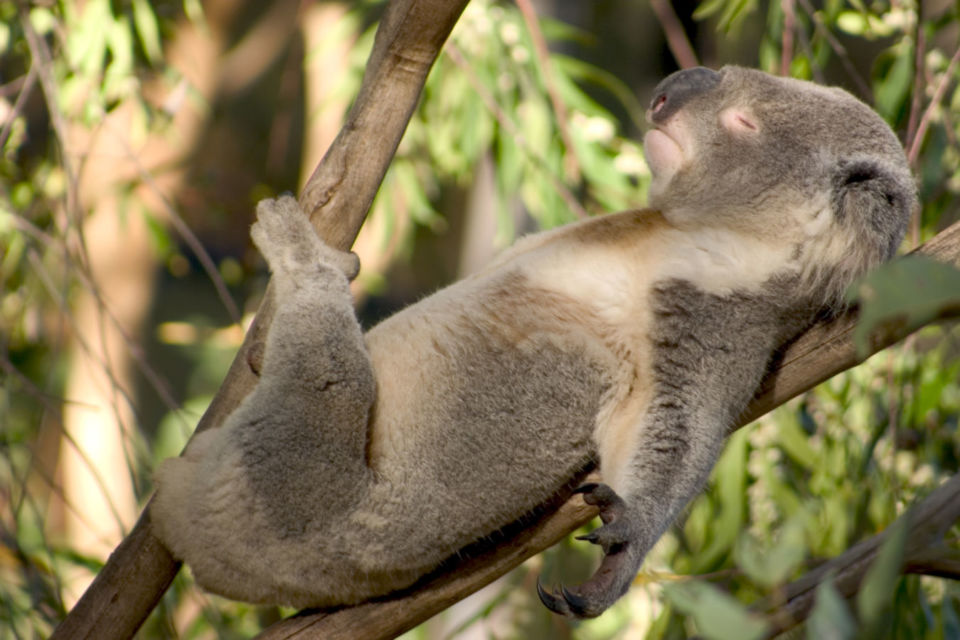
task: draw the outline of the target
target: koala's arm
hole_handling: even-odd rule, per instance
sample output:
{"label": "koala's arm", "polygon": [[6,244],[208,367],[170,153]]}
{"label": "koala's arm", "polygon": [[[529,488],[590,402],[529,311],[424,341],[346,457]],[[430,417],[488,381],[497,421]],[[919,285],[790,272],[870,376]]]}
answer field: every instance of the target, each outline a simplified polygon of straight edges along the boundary
{"label": "koala's arm", "polygon": [[[537,585],[542,601],[555,612],[587,617],[599,615],[627,591],[647,554],[689,501],[702,489],[721,450],[727,431],[748,403],[761,380],[783,327],[793,326],[792,319],[770,311],[770,301],[758,296],[717,296],[704,293],[688,283],[675,281],[659,286],[653,294],[654,316],[652,336],[653,356],[651,364],[652,398],[641,412],[621,417],[626,426],[611,435],[618,440],[613,446],[601,444],[600,469],[604,482],[584,485],[578,489],[585,501],[598,507],[604,525],[580,538],[601,546],[605,555],[593,578],[577,587],[550,592]],[[604,449],[630,452],[621,460],[609,465],[602,455]]]}

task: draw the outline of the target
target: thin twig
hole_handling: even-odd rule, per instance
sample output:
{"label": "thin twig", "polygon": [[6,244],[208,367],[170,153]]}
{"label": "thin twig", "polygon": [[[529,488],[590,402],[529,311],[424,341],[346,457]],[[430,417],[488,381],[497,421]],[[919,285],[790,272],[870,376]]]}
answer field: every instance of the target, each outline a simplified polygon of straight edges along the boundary
{"label": "thin twig", "polygon": [[784,15],[781,48],[780,75],[785,77],[790,75],[790,69],[793,58],[793,52],[794,46],[793,42],[796,25],[795,5],[793,0],[781,0],[781,5]]}
{"label": "thin twig", "polygon": [[923,2],[918,3],[914,36],[915,37],[914,78],[909,116],[905,141],[911,141],[915,139],[922,106],[922,98],[924,89],[926,42],[925,32],[923,28]]}
{"label": "thin twig", "polygon": [[676,14],[671,3],[660,0],[650,0],[650,5],[662,28],[667,45],[679,67],[683,69],[698,66],[698,59],[681,23]]}
{"label": "thin twig", "polygon": [[858,72],[845,48],[826,26],[818,12],[808,0],[799,0],[800,4],[813,22],[817,31],[821,34],[835,52],[848,75],[856,85],[861,98],[868,99],[873,95],[871,88]]}
{"label": "thin twig", "polygon": [[534,49],[540,65],[547,93],[551,102],[560,135],[566,150],[564,156],[565,172],[567,179],[574,183],[580,182],[580,169],[575,147],[569,132],[566,106],[560,98],[557,90],[547,44],[539,25],[538,19],[531,0],[515,0],[522,15],[534,45]]}
{"label": "thin twig", "polygon": [[231,295],[211,256],[202,243],[173,205],[168,196],[156,182],[151,172],[144,167],[124,136],[120,135],[106,117],[106,114],[101,112],[101,118],[106,128],[114,136],[137,171],[142,181],[162,204],[165,212],[172,225],[197,258],[214,287],[233,323],[240,324],[242,318],[238,307]]}
{"label": "thin twig", "polygon": [[949,82],[952,78],[954,69],[960,59],[960,47],[958,47],[947,67],[931,98],[930,102],[924,112],[917,127],[914,137],[908,141],[907,157],[911,167],[915,166],[921,146],[935,109],[942,100]]}
{"label": "thin twig", "polygon": [[19,115],[37,80],[36,65],[32,63],[29,70],[22,79],[21,87],[16,100],[8,114],[7,119],[0,131],[0,148],[3,148],[7,141],[17,116]]}

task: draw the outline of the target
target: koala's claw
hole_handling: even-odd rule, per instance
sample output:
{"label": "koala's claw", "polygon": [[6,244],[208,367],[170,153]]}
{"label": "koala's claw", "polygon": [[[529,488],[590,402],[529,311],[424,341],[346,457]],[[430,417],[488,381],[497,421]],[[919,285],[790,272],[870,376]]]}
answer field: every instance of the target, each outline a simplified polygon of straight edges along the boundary
{"label": "koala's claw", "polygon": [[605,554],[600,566],[590,579],[577,587],[567,588],[561,585],[558,590],[545,590],[538,581],[537,589],[539,597],[545,606],[555,613],[583,618],[598,616],[626,592],[636,573],[643,555],[637,553],[633,543],[636,537],[630,518],[626,515],[627,505],[611,487],[601,483],[587,483],[575,489],[574,493],[582,494],[585,502],[598,507],[603,525],[591,532],[577,538],[600,546]]}
{"label": "koala's claw", "polygon": [[565,587],[561,585],[559,589],[559,596],[555,590],[548,591],[544,589],[538,578],[537,585],[537,592],[541,601],[547,608],[556,613],[563,615],[572,615],[578,617],[592,617],[586,612],[589,606],[586,600]]}

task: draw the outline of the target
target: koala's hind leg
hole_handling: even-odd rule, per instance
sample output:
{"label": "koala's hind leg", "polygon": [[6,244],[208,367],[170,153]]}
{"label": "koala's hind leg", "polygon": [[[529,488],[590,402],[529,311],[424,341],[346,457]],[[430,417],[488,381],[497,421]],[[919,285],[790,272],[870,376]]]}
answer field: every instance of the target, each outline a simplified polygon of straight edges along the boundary
{"label": "koala's hind leg", "polygon": [[[249,399],[236,413],[237,437],[254,491],[262,495],[315,496],[322,492],[326,514],[348,505],[371,475],[365,461],[369,412],[375,397],[374,376],[348,286],[348,278],[355,276],[359,265],[355,255],[330,248],[320,240],[292,197],[260,202],[251,235],[272,269],[277,308],[266,341],[260,381]],[[276,516],[293,527],[307,524],[318,506],[307,500],[288,497],[289,502],[301,505],[302,513],[288,504]]]}

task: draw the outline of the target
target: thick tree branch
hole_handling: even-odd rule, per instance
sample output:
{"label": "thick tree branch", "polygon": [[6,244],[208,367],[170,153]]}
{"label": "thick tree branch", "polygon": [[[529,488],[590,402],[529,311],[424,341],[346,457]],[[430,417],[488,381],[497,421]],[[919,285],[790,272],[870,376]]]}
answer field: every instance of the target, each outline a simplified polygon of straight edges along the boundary
{"label": "thick tree branch", "polygon": [[[329,244],[345,249],[351,247],[417,103],[426,75],[468,0],[391,0],[379,27],[359,95],[342,130],[304,188],[300,201],[320,234]],[[173,580],[180,566],[150,531],[149,510],[145,510],[133,530],[115,551],[76,606],[54,632],[52,639],[107,639],[132,637]],[[273,297],[268,292],[257,316],[220,389],[198,426],[198,431],[219,425],[250,391],[257,380],[254,371],[273,312]]]}
{"label": "thick tree branch", "polygon": [[[771,638],[799,624],[808,617],[815,603],[816,589],[828,576],[832,577],[836,589],[842,596],[849,598],[855,595],[891,529],[885,531],[855,545],[839,556],[821,565],[785,587],[778,601],[761,603],[753,609],[770,614],[771,627],[766,636]],[[897,519],[906,522],[907,531],[902,568],[908,572],[957,578],[960,565],[957,552],[944,546],[941,541],[946,530],[960,518],[960,474],[953,477]]]}
{"label": "thick tree branch", "polygon": [[[818,323],[802,335],[785,350],[773,371],[765,380],[761,388],[741,420],[741,426],[746,424],[792,398],[837,374],[858,364],[870,356],[897,342],[919,328],[906,326],[885,326],[871,336],[868,353],[862,357],[857,354],[852,338],[857,319],[856,312],[848,312],[829,322]],[[960,266],[960,223],[955,223],[914,252],[939,261]]]}
{"label": "thick tree branch", "polygon": [[[373,640],[390,638],[422,621],[516,567],[525,559],[545,549],[592,518],[595,512],[586,508],[580,497],[573,497],[557,511],[548,510],[534,523],[481,556],[445,566],[441,572],[390,599],[327,613],[307,613],[278,623],[258,636],[262,640],[363,637]],[[851,337],[857,314],[849,312],[832,321],[815,325],[787,348],[741,420],[738,428],[841,371],[856,365],[865,358],[857,355]],[[944,262],[960,264],[960,223],[956,223],[917,251]],[[918,327],[891,327],[871,339],[869,356],[902,339]]]}

